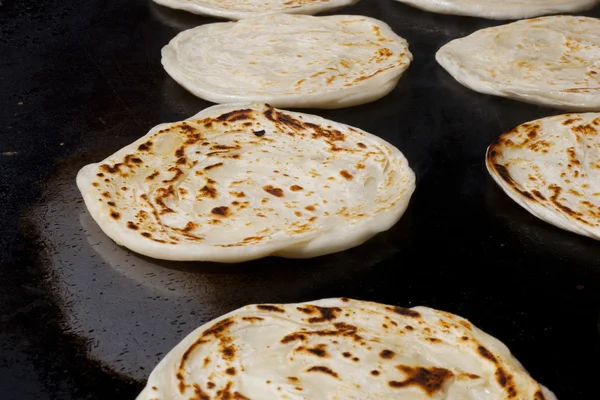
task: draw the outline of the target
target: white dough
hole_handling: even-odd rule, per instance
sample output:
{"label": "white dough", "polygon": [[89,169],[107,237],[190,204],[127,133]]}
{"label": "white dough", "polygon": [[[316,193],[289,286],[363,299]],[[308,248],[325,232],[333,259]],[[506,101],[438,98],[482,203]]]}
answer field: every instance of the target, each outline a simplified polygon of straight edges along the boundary
{"label": "white dough", "polygon": [[436,59],[458,82],[471,89],[482,93],[505,97],[530,103],[576,111],[587,111],[600,110],[600,19],[584,17],[553,16],[521,21],[478,31],[464,38],[454,40],[443,46],[436,54]]}
{"label": "white dough", "polygon": [[145,388],[136,400],[223,400],[398,400],[557,400],[550,391],[535,381],[512,355],[506,346],[459,316],[425,307],[404,308],[342,298],[322,300],[299,304],[249,305],[222,316],[196,329],[171,350],[151,373]]}
{"label": "white dough", "polygon": [[546,222],[565,230],[600,240],[600,168],[600,113],[585,113],[561,115],[528,122],[502,135],[488,148],[486,165],[492,177],[512,199],[531,213]]}
{"label": "white dough", "polygon": [[535,17],[544,15],[564,13],[570,13],[582,11],[590,9],[598,4],[598,0],[397,0],[420,9],[437,13],[479,17],[491,19],[518,19]]}
{"label": "white dough", "polygon": [[139,253],[158,259],[239,262],[273,255],[295,258],[313,257],[344,250],[361,244],[379,232],[389,229],[400,219],[415,188],[415,175],[398,149],[378,137],[352,127],[312,115],[283,111],[261,104],[215,105],[182,122],[158,125],[143,137],[100,162],[84,166],[77,175],[77,183],[89,212],[104,232],[116,242]]}
{"label": "white dough", "polygon": [[321,12],[337,10],[355,3],[359,0],[242,0],[153,0],[158,4],[175,9],[179,9],[196,14],[228,19],[237,20],[276,13],[299,14],[304,14],[311,15]]}
{"label": "white dough", "polygon": [[347,107],[373,101],[387,95],[395,86],[412,59],[406,41],[395,34],[385,23],[368,17],[343,15],[320,17],[278,14],[232,22],[203,25],[180,33],[162,50],[162,64],[169,75],[189,91],[197,96],[216,103],[249,102],[265,102],[275,107],[290,108],[306,107],[317,108],[334,108]]}

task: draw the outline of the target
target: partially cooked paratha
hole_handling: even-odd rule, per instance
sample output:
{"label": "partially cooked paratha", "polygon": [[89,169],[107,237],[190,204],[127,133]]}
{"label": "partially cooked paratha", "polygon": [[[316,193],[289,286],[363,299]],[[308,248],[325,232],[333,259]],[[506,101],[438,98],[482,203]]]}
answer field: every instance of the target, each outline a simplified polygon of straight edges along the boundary
{"label": "partially cooked paratha", "polygon": [[153,0],[158,4],[168,7],[182,10],[201,15],[237,20],[264,15],[277,13],[298,14],[305,14],[310,15],[326,11],[333,11],[355,3],[359,0]]}
{"label": "partially cooked paratha", "polygon": [[598,3],[598,0],[397,0],[414,7],[433,12],[448,14],[469,16],[486,18],[491,19],[518,19],[535,17],[544,15],[564,13],[570,13],[588,10]]}
{"label": "partially cooked paratha", "polygon": [[389,26],[380,21],[362,16],[341,15],[321,17],[281,14],[242,20],[237,22],[207,24],[180,33],[162,49],[162,64],[169,75],[189,91],[197,96],[216,103],[247,102],[264,102],[281,108],[340,108],[370,102],[380,98],[392,91],[412,60],[406,41],[395,34]]}
{"label": "partially cooked paratha", "polygon": [[584,113],[554,116],[526,123],[502,135],[488,147],[486,164],[491,176],[513,200],[537,217],[560,228],[600,240],[600,113]]}
{"label": "partially cooked paratha", "polygon": [[344,250],[361,244],[376,234],[393,226],[404,212],[415,187],[415,175],[398,149],[381,139],[359,129],[311,115],[278,110],[263,104],[238,104],[211,107],[184,121],[159,125],[141,138],[100,162],[85,166],[77,175],[77,183],[90,213],[106,234],[118,243],[139,253],[160,259],[238,262],[273,255],[302,258],[312,257]]}
{"label": "partially cooked paratha", "polygon": [[563,16],[554,16],[514,22],[510,24],[480,30],[464,38],[453,40],[441,48],[436,55],[437,60],[458,82],[471,89],[482,93],[505,97],[536,104],[571,110],[600,110],[600,20],[595,18]]}
{"label": "partially cooked paratha", "polygon": [[399,399],[422,400],[428,399],[469,400],[555,400],[556,396],[535,381],[512,355],[506,346],[459,316],[425,307],[404,308],[341,298],[297,304],[267,304],[247,306],[220,317],[193,331],[171,350],[151,373],[146,386],[137,400],[224,400],[386,400]]}

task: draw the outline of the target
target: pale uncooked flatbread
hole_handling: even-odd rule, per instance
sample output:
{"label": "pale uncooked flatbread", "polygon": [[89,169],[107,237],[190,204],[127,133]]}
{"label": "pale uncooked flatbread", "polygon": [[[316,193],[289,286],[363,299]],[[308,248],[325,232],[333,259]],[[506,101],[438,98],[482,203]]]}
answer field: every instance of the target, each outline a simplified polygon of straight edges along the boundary
{"label": "pale uncooked flatbread", "polygon": [[494,179],[511,198],[535,216],[560,228],[600,240],[600,113],[585,113],[554,116],[526,123],[500,136],[487,150],[486,163],[488,170]]}
{"label": "pale uncooked flatbread", "polygon": [[441,48],[436,55],[437,61],[459,82],[470,89],[483,93],[506,97],[530,103],[572,110],[600,110],[600,20],[594,18],[563,16],[554,16],[521,21],[478,31],[464,38],[453,40]]}
{"label": "pale uncooked flatbread", "polygon": [[171,8],[184,10],[196,14],[223,18],[237,20],[276,13],[299,14],[305,14],[312,15],[320,12],[337,10],[350,5],[354,4],[359,0],[241,0],[153,0],[158,4]]}
{"label": "pale uncooked flatbread", "polygon": [[197,96],[216,103],[241,102],[265,102],[277,107],[289,107],[340,108],[370,102],[387,95],[395,86],[412,59],[405,40],[396,35],[386,23],[368,17],[344,15],[321,17],[280,14],[232,22],[203,25],[180,33],[162,50],[162,62],[165,69],[176,81]]}
{"label": "pale uncooked flatbread", "polygon": [[184,121],[159,125],[143,137],[102,161],[82,168],[77,177],[77,183],[89,211],[104,232],[116,242],[141,254],[160,259],[238,262],[273,255],[295,258],[312,257],[344,250],[361,244],[376,234],[393,226],[405,211],[415,187],[415,175],[399,150],[382,139],[358,129],[311,115],[282,111],[260,104],[215,105]]}
{"label": "pale uncooked flatbread", "polygon": [[552,14],[577,12],[590,9],[598,4],[598,0],[397,0],[420,9],[438,13],[478,17],[493,19],[520,19]]}
{"label": "pale uncooked flatbread", "polygon": [[342,298],[321,300],[308,303],[246,306],[215,319],[192,332],[168,353],[152,372],[138,400],[230,399],[245,400],[379,400],[406,399],[415,400],[438,399],[485,400],[515,399],[522,400],[556,400],[555,396],[546,388],[534,381],[505,345],[459,316],[425,307],[404,308]]}

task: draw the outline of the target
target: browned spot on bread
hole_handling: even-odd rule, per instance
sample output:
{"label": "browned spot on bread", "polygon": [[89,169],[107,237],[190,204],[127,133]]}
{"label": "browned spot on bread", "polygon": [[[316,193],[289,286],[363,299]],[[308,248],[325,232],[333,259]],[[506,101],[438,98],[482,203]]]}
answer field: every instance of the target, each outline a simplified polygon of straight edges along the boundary
{"label": "browned spot on bread", "polygon": [[477,349],[480,355],[490,361],[496,364],[497,362],[496,357],[486,348],[480,345]]}
{"label": "browned spot on bread", "polygon": [[266,185],[268,186],[263,186],[263,190],[276,197],[282,197],[284,196],[283,191],[282,189],[273,187],[272,185]]}
{"label": "browned spot on bread", "polygon": [[324,344],[318,344],[311,348],[308,348],[301,346],[296,349],[297,352],[304,352],[323,358],[329,358],[330,356],[328,352],[326,350],[326,345]]}
{"label": "browned spot on bread", "polygon": [[138,146],[138,151],[142,151],[146,152],[150,151],[153,145],[153,143],[152,141],[148,141]]}
{"label": "browned spot on bread", "polygon": [[540,390],[538,390],[534,395],[534,400],[546,400],[545,396],[544,396],[542,391]]}
{"label": "browned spot on bread", "polygon": [[303,187],[296,185],[292,185],[290,188],[290,190],[295,192],[303,190]]}
{"label": "browned spot on bread", "polygon": [[216,118],[217,121],[222,122],[224,121],[231,122],[249,119],[253,119],[252,114],[252,110],[250,109],[245,109],[241,110],[234,110],[234,111],[223,114]]}
{"label": "browned spot on bread", "polygon": [[205,170],[210,170],[217,167],[223,166],[225,164],[222,162],[218,162],[220,163],[213,164],[208,166],[203,169]]}
{"label": "browned spot on bread", "polygon": [[261,321],[265,319],[261,317],[243,317],[242,319],[246,321],[254,322],[257,321]]}
{"label": "browned spot on bread", "polygon": [[307,206],[304,208],[309,211],[313,212],[315,211],[315,207],[311,205]]}
{"label": "browned spot on bread", "polygon": [[371,373],[371,375],[376,376],[380,375],[380,372],[377,370],[373,370],[369,373]]}
{"label": "browned spot on bread", "polygon": [[127,227],[130,229],[134,230],[138,230],[140,228],[132,221],[128,221],[127,223]]}
{"label": "browned spot on bread", "polygon": [[111,211],[110,216],[114,219],[116,220],[120,219],[121,214],[120,213],[115,211]]}
{"label": "browned spot on bread", "polygon": [[339,379],[339,375],[331,369],[329,367],[323,366],[314,366],[306,370],[306,372],[318,372],[322,373],[327,374],[337,379]]}
{"label": "browned spot on bread", "polygon": [[395,354],[393,351],[389,350],[385,349],[387,350],[382,350],[379,354],[380,357],[386,359],[390,359],[394,358]]}
{"label": "browned spot on bread", "polygon": [[282,308],[274,305],[260,304],[261,305],[256,305],[257,308],[264,311],[276,312],[283,313],[286,311]]}
{"label": "browned spot on bread", "polygon": [[397,307],[399,306],[395,307],[386,307],[387,310],[394,312],[401,315],[410,317],[415,318],[419,318],[422,316],[416,311],[412,310],[402,307]]}
{"label": "browned spot on bread", "polygon": [[353,179],[353,175],[351,174],[346,170],[341,170],[339,174],[347,180],[351,180]]}
{"label": "browned spot on bread", "polygon": [[288,377],[287,379],[293,382],[297,382],[300,380],[296,377]]}
{"label": "browned spot on bread", "polygon": [[404,381],[389,381],[389,386],[393,388],[403,388],[409,386],[416,386],[422,389],[430,396],[439,391],[443,386],[446,380],[450,379],[453,375],[453,373],[446,369],[434,367],[428,368],[399,365],[397,368],[408,376]]}
{"label": "browned spot on bread", "polygon": [[230,367],[225,370],[226,374],[231,375],[232,375],[232,376],[236,374],[236,369],[234,367]]}

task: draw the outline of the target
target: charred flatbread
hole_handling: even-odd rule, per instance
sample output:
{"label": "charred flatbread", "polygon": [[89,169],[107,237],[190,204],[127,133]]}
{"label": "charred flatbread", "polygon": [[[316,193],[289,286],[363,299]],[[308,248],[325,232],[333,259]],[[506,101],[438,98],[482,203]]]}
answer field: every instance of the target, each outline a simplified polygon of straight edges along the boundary
{"label": "charred flatbread", "polygon": [[461,84],[471,89],[482,93],[510,98],[530,103],[576,111],[589,111],[600,110],[600,20],[595,18],[564,16],[553,16],[515,22],[510,24],[480,30],[464,38],[453,40],[441,48],[436,55],[437,62]]}
{"label": "charred flatbread", "polygon": [[600,236],[600,168],[600,113],[584,113],[580,114],[568,114],[545,118],[523,124],[500,136],[487,150],[486,163],[488,170],[493,178],[512,199],[535,216],[557,227],[599,240]]}
{"label": "charred flatbread", "polygon": [[512,355],[506,346],[459,316],[425,307],[404,308],[342,298],[322,300],[298,304],[264,304],[246,306],[216,319],[193,331],[171,350],[152,372],[138,400],[239,399],[281,400],[286,399],[335,400],[438,399],[486,400],[508,399],[531,400],[555,400],[556,396],[535,381]]}
{"label": "charred flatbread", "polygon": [[100,162],[84,166],[77,175],[77,183],[89,212],[105,233],[116,242],[139,253],[158,259],[239,262],[272,255],[297,258],[313,257],[344,250],[361,244],[379,232],[389,229],[400,219],[415,188],[415,175],[399,150],[383,140],[359,129],[311,115],[279,110],[264,104],[215,105],[184,121],[159,125],[143,137]]}
{"label": "charred flatbread", "polygon": [[284,108],[341,108],[371,102],[388,94],[395,86],[412,59],[407,42],[395,34],[389,26],[378,20],[362,16],[341,15],[321,17],[279,14],[242,20],[237,22],[207,24],[180,33],[162,49],[162,64],[171,77],[196,96],[215,103],[262,102]]}

